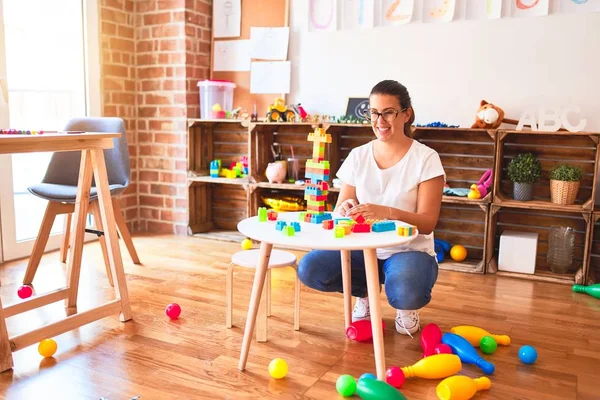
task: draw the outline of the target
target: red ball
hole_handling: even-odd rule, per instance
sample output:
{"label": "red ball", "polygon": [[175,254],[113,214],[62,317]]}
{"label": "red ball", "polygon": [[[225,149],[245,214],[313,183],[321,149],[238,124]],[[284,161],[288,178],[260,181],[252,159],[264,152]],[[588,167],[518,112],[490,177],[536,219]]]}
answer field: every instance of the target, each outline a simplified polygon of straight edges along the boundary
{"label": "red ball", "polygon": [[166,314],[169,318],[173,319],[177,319],[181,313],[181,309],[179,305],[176,303],[170,303],[166,308]]}
{"label": "red ball", "polygon": [[32,287],[28,285],[22,285],[18,290],[18,295],[21,299],[25,299],[30,297],[33,293]]}
{"label": "red ball", "polygon": [[389,368],[388,368],[386,372],[386,382],[392,386],[396,388],[400,388],[402,386],[405,381],[405,376],[403,372],[399,367],[393,366]]}
{"label": "red ball", "polygon": [[434,348],[434,352],[437,354],[452,354],[452,350],[450,346],[446,344],[442,343],[440,343]]}

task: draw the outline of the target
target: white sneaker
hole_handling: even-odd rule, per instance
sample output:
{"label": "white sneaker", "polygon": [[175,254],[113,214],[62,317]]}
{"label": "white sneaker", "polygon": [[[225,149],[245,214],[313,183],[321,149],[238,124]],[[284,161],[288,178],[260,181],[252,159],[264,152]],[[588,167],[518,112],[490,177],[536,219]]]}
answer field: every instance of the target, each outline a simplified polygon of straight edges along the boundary
{"label": "white sneaker", "polygon": [[416,333],[420,328],[419,316],[417,310],[397,310],[397,314],[395,320],[395,325],[397,332],[404,335],[408,335],[412,337],[412,334]]}
{"label": "white sneaker", "polygon": [[357,298],[352,314],[352,322],[360,320],[370,320],[370,313],[368,296],[364,298]]}

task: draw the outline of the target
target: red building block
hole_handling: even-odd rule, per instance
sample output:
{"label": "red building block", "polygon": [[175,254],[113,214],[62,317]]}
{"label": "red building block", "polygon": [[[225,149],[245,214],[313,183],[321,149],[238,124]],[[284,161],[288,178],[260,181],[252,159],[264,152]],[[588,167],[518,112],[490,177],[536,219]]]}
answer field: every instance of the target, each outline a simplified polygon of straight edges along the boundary
{"label": "red building block", "polygon": [[358,214],[357,214],[352,218],[359,224],[363,224],[365,223],[365,219],[362,215]]}
{"label": "red building block", "polygon": [[358,222],[352,226],[352,232],[357,233],[367,233],[371,231],[371,226],[368,224],[362,223],[358,223]]}
{"label": "red building block", "polygon": [[329,230],[333,229],[334,225],[334,221],[332,219],[330,220],[326,220],[322,222],[322,224],[323,228]]}
{"label": "red building block", "polygon": [[267,219],[270,221],[276,221],[277,219],[277,212],[273,210],[268,210],[267,213]]}

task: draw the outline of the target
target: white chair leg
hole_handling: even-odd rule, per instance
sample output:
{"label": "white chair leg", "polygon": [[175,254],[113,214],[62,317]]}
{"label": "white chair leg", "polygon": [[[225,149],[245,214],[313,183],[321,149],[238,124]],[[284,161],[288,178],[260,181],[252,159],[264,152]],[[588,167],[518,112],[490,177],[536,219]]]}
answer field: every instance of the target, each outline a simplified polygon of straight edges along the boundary
{"label": "white chair leg", "polygon": [[234,264],[230,263],[228,267],[227,273],[226,284],[226,328],[232,328],[232,313],[233,291],[233,270]]}
{"label": "white chair leg", "polygon": [[267,272],[266,277],[266,281],[265,283],[267,287],[267,293],[266,297],[267,305],[267,317],[271,317],[271,269],[268,269]]}
{"label": "white chair leg", "polygon": [[297,268],[296,264],[293,267],[296,273],[295,276],[295,300],[294,323],[294,328],[297,332],[300,328],[300,281],[298,277]]}

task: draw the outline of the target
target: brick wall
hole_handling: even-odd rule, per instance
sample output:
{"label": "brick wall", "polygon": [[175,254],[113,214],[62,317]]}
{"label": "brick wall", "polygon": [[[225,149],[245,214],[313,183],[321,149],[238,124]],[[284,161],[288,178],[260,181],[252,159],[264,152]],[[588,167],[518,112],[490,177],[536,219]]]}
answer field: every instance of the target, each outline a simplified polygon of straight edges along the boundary
{"label": "brick wall", "polygon": [[[132,169],[135,165],[135,202],[128,203],[128,218],[138,230],[144,231],[185,234],[187,226],[187,129],[186,118],[199,117],[199,103],[196,81],[209,77],[210,35],[212,0],[101,0],[102,51],[105,115],[127,115],[128,125],[132,136]],[[111,28],[117,24],[116,31]],[[120,23],[124,28],[119,31]]]}
{"label": "brick wall", "polygon": [[138,190],[137,183],[138,179],[137,162],[137,133],[136,129],[137,107],[135,94],[136,70],[135,64],[134,19],[134,1],[114,0],[100,0],[99,5],[101,56],[101,83],[103,102],[103,116],[120,116],[125,122],[130,153],[131,165],[131,184],[127,191],[122,195],[120,203],[126,217],[130,229],[134,231],[139,229]]}

